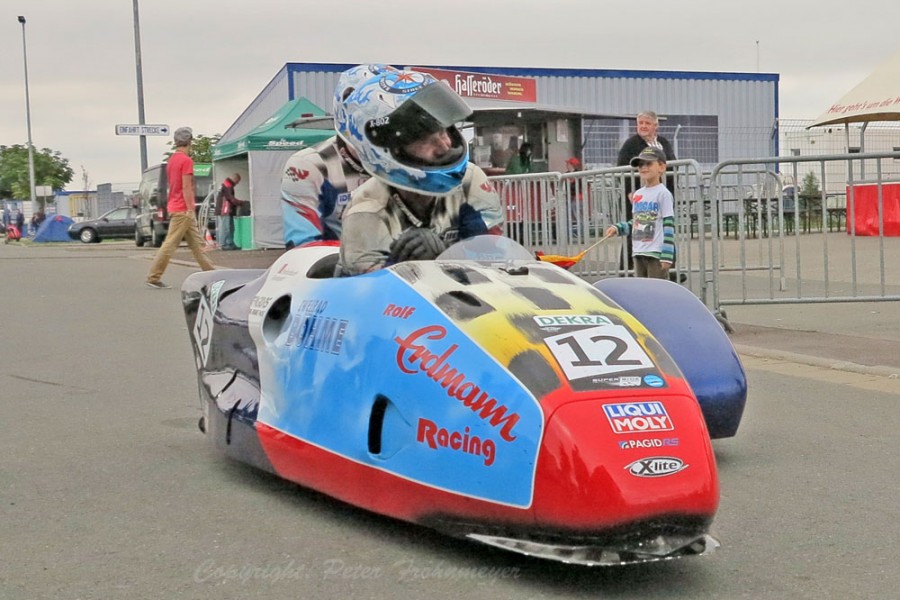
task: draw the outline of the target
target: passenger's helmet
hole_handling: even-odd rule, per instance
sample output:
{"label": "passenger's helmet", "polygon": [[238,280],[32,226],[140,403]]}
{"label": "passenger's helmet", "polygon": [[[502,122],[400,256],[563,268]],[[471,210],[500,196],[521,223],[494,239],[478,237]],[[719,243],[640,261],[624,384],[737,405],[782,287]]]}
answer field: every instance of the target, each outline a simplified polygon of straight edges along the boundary
{"label": "passenger's helmet", "polygon": [[[365,168],[375,177],[390,186],[428,195],[446,195],[460,188],[468,163],[468,147],[455,124],[469,116],[472,111],[466,104],[446,83],[439,81],[430,75],[413,71],[386,72],[367,81],[354,90],[343,103],[345,121],[340,128],[342,136],[356,151]],[[409,143],[445,129],[452,140],[452,149],[440,164],[426,164],[405,153],[402,149]]]}

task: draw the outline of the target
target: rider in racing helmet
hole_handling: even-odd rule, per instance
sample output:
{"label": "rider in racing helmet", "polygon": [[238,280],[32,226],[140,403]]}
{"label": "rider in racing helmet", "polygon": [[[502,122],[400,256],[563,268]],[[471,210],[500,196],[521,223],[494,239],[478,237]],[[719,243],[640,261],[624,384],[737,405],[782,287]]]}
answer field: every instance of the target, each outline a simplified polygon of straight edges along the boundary
{"label": "rider in racing helmet", "polygon": [[347,144],[339,128],[344,113],[343,104],[346,99],[359,85],[377,75],[397,69],[383,64],[364,64],[349,69],[340,75],[334,94],[334,108],[335,128],[338,135],[293,154],[286,163],[282,177],[281,188],[284,241],[287,248],[314,241],[339,239],[341,234],[341,216],[349,201],[350,193],[369,177],[352,147]]}
{"label": "rider in racing helmet", "polygon": [[487,233],[502,233],[503,215],[499,198],[482,170],[468,161],[468,147],[455,124],[471,115],[471,110],[449,86],[427,74],[409,71],[376,76],[360,86],[344,102],[344,121],[338,129],[358,154],[363,165],[374,176],[354,192],[351,204],[343,215],[344,231],[341,250],[341,273],[345,275],[364,273],[407,260],[432,260],[448,246],[459,240]]}

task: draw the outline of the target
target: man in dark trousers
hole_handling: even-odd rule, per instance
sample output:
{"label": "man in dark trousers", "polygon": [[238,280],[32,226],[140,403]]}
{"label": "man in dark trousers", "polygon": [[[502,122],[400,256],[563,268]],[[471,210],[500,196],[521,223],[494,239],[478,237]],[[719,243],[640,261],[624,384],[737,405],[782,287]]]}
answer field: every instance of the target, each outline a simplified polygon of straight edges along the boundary
{"label": "man in dark trousers", "polygon": [[[633,158],[637,157],[645,147],[654,147],[662,150],[669,162],[677,160],[672,144],[664,137],[657,135],[659,121],[657,113],[648,110],[640,112],[636,118],[636,125],[637,133],[628,138],[620,148],[617,159],[617,166],[628,166]],[[628,200],[626,204],[626,221],[632,220],[632,209],[631,196],[634,189],[634,178],[626,175],[625,182],[625,190]],[[630,237],[626,244],[627,252],[627,269],[633,269],[632,246]],[[670,174],[666,178],[665,185],[674,197],[675,189],[674,177]],[[671,278],[675,277],[674,269],[671,273]],[[623,261],[622,268],[626,267]]]}
{"label": "man in dark trousers", "polygon": [[238,248],[234,243],[234,223],[233,219],[237,212],[238,207],[242,202],[235,197],[235,188],[241,180],[240,174],[236,173],[227,177],[217,192],[215,210],[217,218],[217,240],[221,250],[234,250]]}

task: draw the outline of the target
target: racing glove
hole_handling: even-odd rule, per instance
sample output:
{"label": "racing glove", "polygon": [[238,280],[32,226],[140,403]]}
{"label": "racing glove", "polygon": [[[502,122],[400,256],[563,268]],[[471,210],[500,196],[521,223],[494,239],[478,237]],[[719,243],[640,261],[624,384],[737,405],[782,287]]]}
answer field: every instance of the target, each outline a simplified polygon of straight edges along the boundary
{"label": "racing glove", "polygon": [[413,260],[433,260],[446,248],[443,242],[432,230],[425,228],[410,228],[405,231],[391,244],[389,262],[396,263]]}

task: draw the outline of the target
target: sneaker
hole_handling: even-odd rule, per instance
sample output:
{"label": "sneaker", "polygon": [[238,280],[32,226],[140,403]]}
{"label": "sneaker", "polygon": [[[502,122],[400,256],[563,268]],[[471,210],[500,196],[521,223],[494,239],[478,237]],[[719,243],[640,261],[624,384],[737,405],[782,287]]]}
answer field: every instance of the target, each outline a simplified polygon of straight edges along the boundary
{"label": "sneaker", "polygon": [[149,287],[153,289],[171,289],[171,286],[160,281],[156,282],[147,281],[146,284]]}

